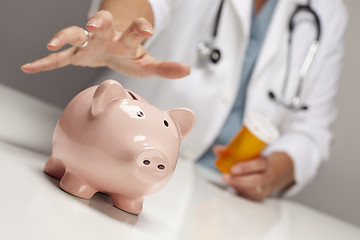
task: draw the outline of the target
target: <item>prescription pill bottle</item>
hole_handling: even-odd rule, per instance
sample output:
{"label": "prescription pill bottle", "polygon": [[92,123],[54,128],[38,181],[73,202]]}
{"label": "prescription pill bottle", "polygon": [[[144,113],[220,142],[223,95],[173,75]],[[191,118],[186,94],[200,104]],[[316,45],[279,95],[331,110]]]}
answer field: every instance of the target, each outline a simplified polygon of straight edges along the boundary
{"label": "prescription pill bottle", "polygon": [[221,155],[218,158],[215,163],[218,169],[223,173],[229,173],[232,166],[236,163],[242,161],[250,160],[255,158],[259,156],[264,148],[269,144],[278,138],[279,133],[276,127],[267,119],[263,116],[257,113],[251,113],[245,116],[243,126],[237,134],[232,140]]}

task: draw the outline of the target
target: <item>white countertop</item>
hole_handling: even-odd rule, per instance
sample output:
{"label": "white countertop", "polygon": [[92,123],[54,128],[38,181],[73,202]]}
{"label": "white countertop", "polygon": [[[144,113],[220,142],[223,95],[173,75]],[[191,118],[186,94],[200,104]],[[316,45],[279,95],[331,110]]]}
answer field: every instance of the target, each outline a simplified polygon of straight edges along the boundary
{"label": "white countertop", "polygon": [[[1,127],[6,133],[0,139],[0,167],[1,171],[0,184],[1,193],[0,200],[0,239],[8,240],[19,239],[119,239],[145,240],[149,239],[164,240],[178,239],[183,240],[249,239],[304,240],[334,239],[360,240],[360,228],[335,218],[289,200],[269,199],[262,203],[255,203],[239,197],[221,185],[217,175],[192,163],[180,160],[173,177],[167,186],[160,192],[145,198],[143,212],[138,216],[131,215],[112,206],[110,197],[103,194],[97,194],[90,200],[81,199],[65,193],[58,187],[59,181],[43,173],[42,169],[49,155],[38,152],[46,152],[46,146],[41,145],[48,140],[52,133],[40,133],[35,137],[36,141],[31,142],[31,136],[38,131],[53,126],[58,112],[26,96],[22,101],[28,99],[32,104],[26,105],[26,109],[38,109],[37,117],[50,116],[47,123],[42,122],[38,127],[34,115],[28,116],[34,123],[33,128],[26,131],[24,139],[19,131],[15,134],[12,130],[15,126]],[[28,122],[26,115],[20,117],[16,115],[20,122]],[[24,112],[18,109],[15,114]],[[6,119],[15,118],[13,114]],[[14,104],[21,108],[23,104]],[[12,122],[7,120],[7,125]]]}
{"label": "white countertop", "polygon": [[59,181],[42,172],[43,165],[47,159],[45,155],[4,143],[0,143],[0,167],[2,174],[0,184],[1,194],[0,215],[0,239],[137,239],[141,240],[154,239],[160,240],[183,239],[206,240],[217,239],[274,239],[278,240],[287,239],[328,239],[339,239],[356,240],[360,239],[360,229],[343,221],[334,218],[309,208],[287,200],[269,199],[262,203],[256,203],[243,199],[205,179],[211,178],[210,174],[200,167],[189,162],[180,161],[173,177],[169,184],[159,193],[145,198],[143,212],[138,216],[128,214],[112,206],[110,197],[103,194],[97,194],[90,200],[86,200],[75,197],[64,192],[58,187]]}

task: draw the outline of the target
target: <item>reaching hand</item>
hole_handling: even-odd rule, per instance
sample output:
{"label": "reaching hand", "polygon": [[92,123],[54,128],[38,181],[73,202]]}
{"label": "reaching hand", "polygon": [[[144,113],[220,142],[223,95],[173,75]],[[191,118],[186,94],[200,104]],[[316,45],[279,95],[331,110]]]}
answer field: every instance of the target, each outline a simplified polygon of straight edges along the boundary
{"label": "reaching hand", "polygon": [[[106,66],[122,73],[137,77],[152,77],[157,76],[167,78],[180,78],[190,74],[190,69],[188,66],[178,62],[164,61],[160,61],[151,56],[141,43],[153,35],[153,29],[150,23],[146,20],[142,18],[137,19],[123,32],[116,31],[113,17],[110,12],[101,10],[90,19],[86,26],[89,33],[88,38],[83,28],[75,26],[68,27],[55,34],[46,47],[51,51],[57,51],[67,44],[73,45],[70,48],[51,54],[46,57],[24,65],[20,68],[27,73],[33,73],[60,68],[71,64],[79,66],[97,67]],[[86,47],[81,47],[85,41],[89,41]]]}

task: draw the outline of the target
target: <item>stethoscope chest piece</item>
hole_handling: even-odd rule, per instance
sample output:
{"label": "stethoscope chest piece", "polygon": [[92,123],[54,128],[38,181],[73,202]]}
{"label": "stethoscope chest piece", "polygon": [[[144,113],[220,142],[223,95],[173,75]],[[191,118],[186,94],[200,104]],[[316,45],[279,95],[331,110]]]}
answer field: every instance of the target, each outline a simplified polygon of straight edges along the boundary
{"label": "stethoscope chest piece", "polygon": [[211,63],[216,64],[220,61],[221,57],[221,52],[218,48],[214,47],[214,43],[216,40],[219,23],[223,5],[225,0],[221,0],[220,3],[219,7],[215,20],[213,30],[211,37],[211,41],[209,42],[202,41],[198,43],[197,48],[199,59],[202,64]]}
{"label": "stethoscope chest piece", "polygon": [[203,41],[200,41],[197,46],[198,54],[200,61],[204,63],[209,62],[211,62],[215,64],[218,63],[221,58],[221,53],[219,49],[217,48],[211,47],[210,44],[207,43]]}

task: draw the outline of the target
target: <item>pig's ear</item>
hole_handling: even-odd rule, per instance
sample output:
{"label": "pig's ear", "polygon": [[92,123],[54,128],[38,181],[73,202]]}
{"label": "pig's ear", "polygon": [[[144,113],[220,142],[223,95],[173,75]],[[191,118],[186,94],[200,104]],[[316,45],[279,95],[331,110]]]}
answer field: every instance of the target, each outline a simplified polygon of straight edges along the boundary
{"label": "pig's ear", "polygon": [[106,80],[99,85],[96,90],[93,97],[92,104],[91,112],[93,116],[95,116],[102,112],[109,103],[115,100],[129,98],[128,91],[124,88],[123,88],[121,84],[114,80]]}
{"label": "pig's ear", "polygon": [[172,109],[167,112],[178,125],[180,134],[181,140],[189,134],[194,127],[196,122],[196,116],[194,112],[188,109],[184,108],[179,108],[175,109]]}

